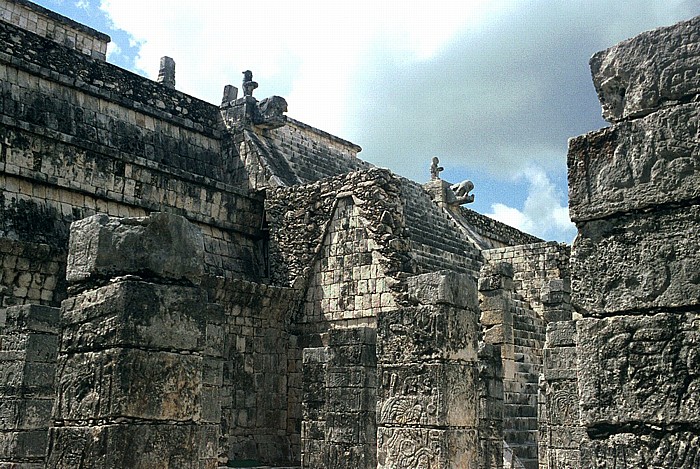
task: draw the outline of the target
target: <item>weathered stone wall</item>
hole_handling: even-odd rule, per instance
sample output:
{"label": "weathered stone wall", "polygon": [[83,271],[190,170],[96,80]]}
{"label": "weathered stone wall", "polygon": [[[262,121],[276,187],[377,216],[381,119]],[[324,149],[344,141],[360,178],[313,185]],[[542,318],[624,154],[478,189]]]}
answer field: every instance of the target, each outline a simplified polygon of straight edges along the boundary
{"label": "weathered stone wall", "polygon": [[303,384],[302,467],[310,469],[336,468],[341,469],[375,468],[377,464],[376,453],[376,420],[377,386],[376,329],[364,327],[329,330],[327,337],[328,345],[324,347],[306,348],[303,352]]}
{"label": "weathered stone wall", "polygon": [[31,469],[44,467],[48,436],[56,390],[54,381],[59,337],[59,309],[34,305],[23,305],[0,310],[0,467],[19,467]]}
{"label": "weathered stone wall", "polygon": [[[1,97],[0,115],[0,184],[4,187],[0,215],[0,235],[19,241],[47,239],[65,256],[65,244],[60,242],[70,222],[98,212],[115,216],[141,216],[151,211],[169,211],[181,214],[198,223],[206,235],[206,263],[211,274],[256,277],[262,276],[259,240],[263,200],[229,184],[233,181],[229,166],[234,167],[237,159],[227,143],[222,141],[218,108],[105,63],[95,60],[0,21],[0,37],[5,47],[0,54]],[[36,213],[44,214],[47,219],[34,225],[18,223]],[[55,226],[57,221],[64,225],[61,230]]]}
{"label": "weathered stone wall", "polygon": [[298,337],[288,332],[291,313],[299,306],[298,292],[289,288],[259,284],[237,279],[220,279],[207,285],[211,301],[224,306],[225,320],[223,375],[219,397],[222,405],[222,452],[229,463],[289,464],[300,460],[301,442],[301,345]]}
{"label": "weathered stone wall", "polygon": [[[670,27],[648,32],[595,55],[590,63],[606,118],[614,122],[610,128],[572,139],[569,148],[570,213],[580,232],[572,249],[572,300],[583,318],[576,322],[574,359],[570,340],[564,347],[556,347],[554,334],[549,343],[577,363],[577,398],[560,399],[555,392],[556,386],[573,387],[573,376],[559,381],[549,369],[545,373],[545,402],[552,436],[562,437],[582,426],[587,438],[580,438],[579,452],[565,441],[551,450],[546,461],[559,468],[567,461],[573,467],[659,467],[692,468],[700,466],[699,421],[696,411],[700,386],[698,370],[698,305],[700,297],[698,181],[697,107],[698,87],[697,72],[698,18]],[[558,369],[556,358],[548,368]]]}
{"label": "weathered stone wall", "polygon": [[394,291],[398,286],[400,277],[412,271],[413,267],[404,232],[403,212],[399,195],[398,179],[386,170],[373,169],[328,179],[309,185],[268,191],[266,216],[270,227],[270,262],[272,279],[283,284],[294,284],[305,291],[305,302],[295,322],[308,332],[327,330],[330,324],[341,327],[373,324],[377,311],[395,309]]}
{"label": "weathered stone wall", "polygon": [[26,0],[0,0],[0,20],[7,22],[38,35],[49,39],[69,48],[77,50],[96,59],[105,61],[108,43],[111,41],[110,37],[93,29]]}
{"label": "weathered stone wall", "polygon": [[492,262],[506,262],[511,264],[513,268],[513,288],[545,322],[571,319],[572,310],[570,304],[571,280],[569,263],[570,255],[570,249],[567,245],[554,242],[544,242],[540,243],[512,246],[482,251],[485,260]]}

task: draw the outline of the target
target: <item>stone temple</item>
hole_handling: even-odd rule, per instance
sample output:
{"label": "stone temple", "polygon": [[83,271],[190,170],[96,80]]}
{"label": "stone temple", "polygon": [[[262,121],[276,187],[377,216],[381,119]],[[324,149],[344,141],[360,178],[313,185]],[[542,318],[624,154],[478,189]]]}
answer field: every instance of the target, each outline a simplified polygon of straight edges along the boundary
{"label": "stone temple", "polygon": [[569,140],[570,215],[580,231],[572,247],[535,238],[468,209],[473,185],[443,182],[437,160],[425,185],[405,179],[358,159],[359,146],[285,116],[288,104],[280,96],[257,100],[252,73],[246,71],[240,98],[236,86],[225,86],[221,105],[212,105],[177,91],[174,60],[163,57],[159,79],[153,82],[105,62],[108,36],[24,0],[0,0],[0,468],[200,468],[247,467],[355,469],[475,468],[700,468],[700,18],[642,34],[593,56],[591,72],[609,127]]}

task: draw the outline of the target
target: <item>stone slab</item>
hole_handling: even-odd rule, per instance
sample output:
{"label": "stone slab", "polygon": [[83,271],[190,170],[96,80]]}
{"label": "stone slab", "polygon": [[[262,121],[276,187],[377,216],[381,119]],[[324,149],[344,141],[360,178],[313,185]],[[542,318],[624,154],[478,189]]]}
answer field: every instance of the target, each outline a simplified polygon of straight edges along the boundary
{"label": "stone slab", "polygon": [[579,227],[579,234],[574,243],[571,262],[572,278],[572,302],[578,306],[583,315],[595,316],[656,308],[671,308],[697,306],[700,302],[700,204],[691,207],[661,210],[651,214],[630,215],[616,219],[587,222]]}
{"label": "stone slab", "polygon": [[144,469],[196,468],[201,469],[216,469],[218,465],[215,453],[210,455],[217,446],[216,441],[208,441],[211,437],[206,428],[191,424],[176,425],[131,423],[133,424],[109,425],[90,427],[60,427],[51,429],[47,467],[58,469],[72,469],[80,467],[88,467],[97,469],[118,468]]}
{"label": "stone slab", "polygon": [[4,321],[3,334],[9,334],[15,332],[33,332],[49,334],[57,334],[59,326],[59,309],[57,308],[32,304],[13,306],[5,308],[4,313]]}
{"label": "stone slab", "polygon": [[468,275],[450,271],[438,271],[415,276],[407,278],[408,289],[409,293],[423,304],[446,304],[467,309],[476,309],[478,306],[478,301],[476,293],[476,287],[472,278]]}
{"label": "stone slab", "polygon": [[603,51],[594,54],[590,61],[594,84],[603,108],[603,117],[611,122],[632,118],[650,113],[662,106],[681,100],[685,100],[700,93],[700,33],[700,16],[690,20],[643,33]]}
{"label": "stone slab", "polygon": [[404,426],[419,425],[476,428],[478,424],[477,410],[478,406],[477,397],[477,384],[478,371],[474,365],[458,363],[436,363],[426,364],[413,364],[380,365],[377,370],[381,382],[377,390],[377,425],[391,425]]}
{"label": "stone slab", "polygon": [[578,367],[581,421],[586,427],[632,424],[640,422],[660,427],[671,425],[697,424],[698,419],[697,412],[700,407],[700,353],[698,347],[700,343],[700,312],[679,314],[661,313],[651,316],[621,316],[605,319],[581,319],[578,323]]}
{"label": "stone slab", "polygon": [[475,360],[477,355],[478,319],[478,309],[468,310],[447,305],[423,305],[414,307],[408,307],[388,312],[380,312],[377,317],[377,360],[384,363],[411,362],[439,359],[470,361]]}
{"label": "stone slab", "polygon": [[178,280],[186,280],[199,285],[204,267],[204,242],[201,230],[181,216],[165,213],[154,213],[147,217],[117,218],[99,214],[74,222],[71,229],[66,277],[69,282],[73,283],[85,281],[90,278],[109,278],[130,274]]}
{"label": "stone slab", "polygon": [[572,221],[579,222],[607,217],[611,215],[641,210],[663,204],[689,204],[700,199],[700,146],[697,142],[698,122],[700,115],[700,103],[690,103],[662,110],[640,119],[615,125],[570,140],[568,153],[569,213]]}
{"label": "stone slab", "polygon": [[377,434],[377,469],[406,469],[429,468],[454,469],[476,469],[478,465],[478,442],[475,430],[445,429],[428,429],[397,427],[391,428],[379,427]]}
{"label": "stone slab", "polygon": [[113,419],[123,417],[158,420],[181,421],[200,421],[202,411],[201,394],[201,358],[195,355],[125,349],[109,349],[104,351],[75,354],[59,358],[59,377],[57,388],[56,419],[67,421],[85,421],[89,419]]}
{"label": "stone slab", "polygon": [[162,285],[140,281],[120,281],[83,293],[64,302],[61,316],[63,324],[61,352],[71,352],[118,346],[125,347],[138,347],[159,350],[221,353],[223,337],[222,325],[223,313],[219,307],[207,303],[206,292],[196,287],[169,285]]}
{"label": "stone slab", "polygon": [[581,465],[575,467],[588,468],[659,468],[692,469],[700,467],[700,435],[688,432],[675,432],[671,433],[652,432],[640,434],[626,433],[616,434],[601,440],[583,439],[580,452]]}

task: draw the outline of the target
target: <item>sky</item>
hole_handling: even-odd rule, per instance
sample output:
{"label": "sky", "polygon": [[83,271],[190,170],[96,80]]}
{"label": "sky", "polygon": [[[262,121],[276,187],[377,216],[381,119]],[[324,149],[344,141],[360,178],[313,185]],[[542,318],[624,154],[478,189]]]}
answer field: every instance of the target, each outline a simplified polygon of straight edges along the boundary
{"label": "sky", "polygon": [[645,31],[700,15],[698,0],[355,0],[351,2],[315,0],[33,0],[39,4],[112,36],[107,61],[155,80],[161,56],[171,56],[176,62],[176,88],[211,103],[220,104],[225,84],[240,86],[243,70],[252,70],[259,85],[255,97],[282,96],[288,101],[289,116],[362,146],[361,158],[421,183],[430,179],[430,160],[437,155],[443,168],[442,178],[455,183],[468,178],[474,182],[475,202],[468,207],[544,239],[571,243],[577,230],[569,220],[567,205],[566,158],[568,139],[605,126],[588,67],[590,55]]}

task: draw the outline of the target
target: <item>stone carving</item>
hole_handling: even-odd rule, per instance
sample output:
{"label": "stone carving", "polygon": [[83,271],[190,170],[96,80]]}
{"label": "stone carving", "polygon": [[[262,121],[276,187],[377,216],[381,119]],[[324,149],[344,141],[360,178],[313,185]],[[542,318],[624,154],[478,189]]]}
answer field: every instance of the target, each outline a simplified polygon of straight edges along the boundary
{"label": "stone carving", "polygon": [[465,180],[457,184],[452,185],[450,188],[454,193],[455,197],[454,205],[461,205],[470,203],[474,202],[475,195],[468,193],[474,189],[474,184],[469,180]]}
{"label": "stone carving", "polygon": [[253,80],[253,75],[251,70],[247,70],[243,72],[244,78],[243,77],[242,87],[244,96],[248,96],[252,97],[254,90],[258,87],[258,83]]}
{"label": "stone carving", "polygon": [[264,99],[258,104],[259,116],[259,122],[255,123],[270,128],[278,127],[284,125],[286,121],[286,117],[284,114],[287,110],[287,103],[285,99],[279,96],[273,96]]}
{"label": "stone carving", "polygon": [[432,163],[430,168],[431,180],[436,180],[440,179],[439,173],[440,174],[444,169],[443,167],[439,166],[439,160],[436,156],[432,158]]}

